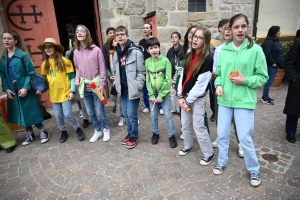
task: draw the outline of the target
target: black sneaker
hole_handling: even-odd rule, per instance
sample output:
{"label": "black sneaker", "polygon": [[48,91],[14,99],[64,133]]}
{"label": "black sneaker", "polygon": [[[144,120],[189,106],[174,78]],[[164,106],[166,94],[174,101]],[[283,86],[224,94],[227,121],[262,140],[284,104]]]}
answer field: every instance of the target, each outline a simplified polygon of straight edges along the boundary
{"label": "black sneaker", "polygon": [[214,154],[210,155],[212,156],[207,157],[203,157],[200,162],[200,164],[205,166],[211,163],[212,159],[214,158]]}
{"label": "black sneaker", "polygon": [[113,109],[113,113],[116,113],[116,105],[114,105]]}
{"label": "black sneaker", "polygon": [[212,114],[210,118],[211,123],[212,122],[215,122],[216,118],[215,119],[215,114]]}
{"label": "black sneaker", "polygon": [[[274,102],[274,99],[270,98],[269,98],[271,102]],[[261,101],[264,99],[262,96]]]}
{"label": "black sneaker", "polygon": [[219,175],[222,174],[223,170],[224,170],[225,166],[222,166],[218,164],[214,167],[213,172],[215,175]]}
{"label": "black sneaker", "polygon": [[179,155],[183,156],[187,154],[187,153],[193,149],[193,147],[192,147],[188,149],[186,149],[184,148],[179,151]]}
{"label": "black sneaker", "polygon": [[60,136],[59,142],[62,143],[66,142],[68,138],[68,134],[67,131],[62,131],[61,138]]}
{"label": "black sneaker", "polygon": [[85,119],[82,121],[84,121],[83,124],[83,128],[88,128],[89,124],[89,120]]}
{"label": "black sneaker", "polygon": [[16,149],[17,145],[14,145],[10,147],[4,150],[6,150],[6,153],[10,153],[14,151]]}
{"label": "black sneaker", "polygon": [[84,132],[80,129],[82,128],[78,128],[76,131],[78,135],[78,139],[81,141],[85,139]]}
{"label": "black sneaker", "polygon": [[177,146],[177,142],[174,134],[173,136],[169,137],[170,147],[172,148],[176,148]]}
{"label": "black sneaker", "polygon": [[258,173],[251,173],[250,178],[250,185],[255,187],[260,185],[261,181],[260,174]]}
{"label": "black sneaker", "polygon": [[261,99],[262,102],[269,105],[274,105],[274,99],[272,103],[272,99],[270,98],[267,99]]}
{"label": "black sneaker", "polygon": [[159,139],[159,134],[153,133],[153,135],[151,139],[151,143],[153,144],[157,144]]}
{"label": "black sneaker", "polygon": [[48,142],[49,138],[49,135],[47,131],[44,131],[40,133],[40,139],[42,144]]}
{"label": "black sneaker", "polygon": [[30,133],[32,134],[27,134],[25,141],[21,144],[24,146],[30,144],[35,138],[35,137],[34,133]]}

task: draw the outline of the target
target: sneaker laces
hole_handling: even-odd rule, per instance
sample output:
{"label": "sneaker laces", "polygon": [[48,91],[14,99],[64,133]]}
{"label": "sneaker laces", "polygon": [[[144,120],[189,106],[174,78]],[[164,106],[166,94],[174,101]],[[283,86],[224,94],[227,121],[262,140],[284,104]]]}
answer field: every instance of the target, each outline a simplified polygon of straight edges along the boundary
{"label": "sneaker laces", "polygon": [[41,132],[40,135],[40,139],[47,139],[48,136],[46,136],[48,135],[43,132]]}
{"label": "sneaker laces", "polygon": [[30,140],[28,139],[33,140],[33,138],[31,134],[27,134],[25,142],[26,141]]}
{"label": "sneaker laces", "polygon": [[216,169],[221,171],[223,167],[219,164],[218,163],[215,167],[215,169]]}
{"label": "sneaker laces", "polygon": [[259,178],[259,174],[257,173],[251,173],[250,178],[252,180],[258,180]]}

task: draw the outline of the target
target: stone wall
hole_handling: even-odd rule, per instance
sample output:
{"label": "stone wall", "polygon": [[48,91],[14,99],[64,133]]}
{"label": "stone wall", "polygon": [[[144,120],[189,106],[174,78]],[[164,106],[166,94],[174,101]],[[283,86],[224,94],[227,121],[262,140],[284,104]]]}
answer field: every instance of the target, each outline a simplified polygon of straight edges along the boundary
{"label": "stone wall", "polygon": [[249,34],[251,35],[252,33],[253,21],[255,5],[255,0],[242,0],[244,1],[238,0],[207,0],[207,12],[203,12],[189,13],[188,24],[191,25],[198,24],[196,25],[204,26],[210,29],[215,38],[218,34],[218,28],[217,30],[218,22],[222,19],[228,19],[234,15],[239,13],[243,13],[244,14],[248,17],[249,23]]}
{"label": "stone wall", "polygon": [[281,33],[284,35],[295,34],[296,30],[300,28],[300,0],[264,0],[260,2],[259,15],[258,28],[257,35],[260,36],[266,36],[268,31],[271,26],[276,25],[281,27]]}
{"label": "stone wall", "polygon": [[171,4],[169,1],[163,0],[98,0],[99,6],[99,10],[101,23],[102,35],[105,42],[106,36],[105,30],[110,26],[115,27],[122,25],[126,26],[129,31],[129,38],[137,44],[143,37],[142,29],[144,24],[144,17],[149,13],[156,10],[157,32],[157,37],[161,43],[161,51],[164,55],[171,46],[171,40],[170,36],[172,32],[177,31],[183,34],[185,33],[187,26],[188,19],[187,4],[187,0],[173,0]]}
{"label": "stone wall", "polygon": [[[7,27],[7,26],[4,14],[3,5],[2,7],[2,3],[0,0],[0,33],[1,33],[8,28]],[[3,47],[4,49],[3,41],[1,38],[0,43],[0,49],[2,52]],[[2,82],[0,79],[0,96],[3,93],[2,88]],[[1,36],[2,38],[2,35]]]}

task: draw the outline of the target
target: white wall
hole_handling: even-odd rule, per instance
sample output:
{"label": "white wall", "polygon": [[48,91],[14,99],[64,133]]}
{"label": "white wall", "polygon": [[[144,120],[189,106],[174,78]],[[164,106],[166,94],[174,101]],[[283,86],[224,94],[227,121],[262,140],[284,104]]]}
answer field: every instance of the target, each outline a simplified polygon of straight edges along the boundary
{"label": "white wall", "polygon": [[300,23],[300,0],[261,0],[260,2],[259,11],[257,36],[259,37],[262,36],[266,36],[268,31],[270,27],[274,25],[279,26],[282,28],[280,29],[282,34],[295,34],[297,29],[299,29]]}

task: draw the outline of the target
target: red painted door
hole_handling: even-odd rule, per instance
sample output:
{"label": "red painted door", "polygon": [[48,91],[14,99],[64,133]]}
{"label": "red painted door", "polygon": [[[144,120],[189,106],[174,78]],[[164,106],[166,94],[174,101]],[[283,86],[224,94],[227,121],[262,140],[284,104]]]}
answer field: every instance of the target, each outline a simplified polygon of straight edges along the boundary
{"label": "red painted door", "polygon": [[[36,47],[40,44],[42,44],[45,38],[50,37],[55,38],[60,43],[58,30],[56,22],[56,18],[53,1],[51,0],[2,0],[2,4],[4,9],[4,13],[6,18],[8,29],[12,29],[17,31],[24,39],[29,52],[33,61],[33,64],[37,73],[40,73],[40,67],[43,61],[41,51]],[[51,108],[53,106],[49,100],[49,93],[47,92],[41,96],[41,101],[43,105],[47,108]]]}

